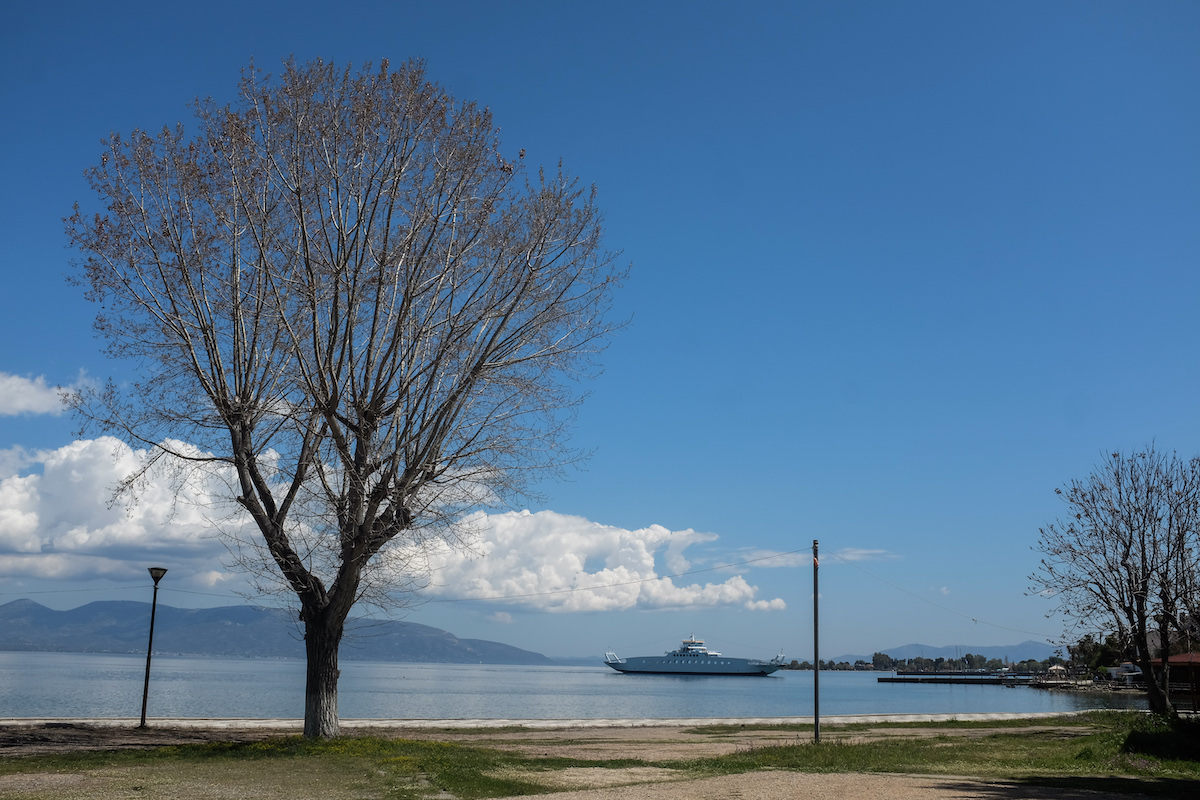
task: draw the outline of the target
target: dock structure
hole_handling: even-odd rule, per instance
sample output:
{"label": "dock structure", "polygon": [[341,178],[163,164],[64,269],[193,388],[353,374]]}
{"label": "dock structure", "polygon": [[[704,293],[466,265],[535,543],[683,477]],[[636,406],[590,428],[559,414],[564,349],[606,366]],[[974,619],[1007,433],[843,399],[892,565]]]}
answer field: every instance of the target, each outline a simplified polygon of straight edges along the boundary
{"label": "dock structure", "polygon": [[959,674],[926,674],[916,675],[910,674],[892,676],[878,677],[876,682],[885,683],[946,684],[993,685],[1028,685],[1030,679],[1026,676],[1014,676],[984,675],[974,676]]}

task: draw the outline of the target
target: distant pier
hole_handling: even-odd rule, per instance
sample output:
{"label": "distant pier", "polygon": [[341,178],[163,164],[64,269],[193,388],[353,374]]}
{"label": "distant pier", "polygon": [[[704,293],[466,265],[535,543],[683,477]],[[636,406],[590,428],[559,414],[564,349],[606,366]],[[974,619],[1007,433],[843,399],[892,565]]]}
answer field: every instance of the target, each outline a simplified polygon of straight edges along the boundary
{"label": "distant pier", "polygon": [[1011,686],[1028,685],[1030,681],[1030,676],[975,675],[957,674],[901,674],[893,676],[878,677],[876,682],[885,683],[955,684],[984,685],[1006,685]]}

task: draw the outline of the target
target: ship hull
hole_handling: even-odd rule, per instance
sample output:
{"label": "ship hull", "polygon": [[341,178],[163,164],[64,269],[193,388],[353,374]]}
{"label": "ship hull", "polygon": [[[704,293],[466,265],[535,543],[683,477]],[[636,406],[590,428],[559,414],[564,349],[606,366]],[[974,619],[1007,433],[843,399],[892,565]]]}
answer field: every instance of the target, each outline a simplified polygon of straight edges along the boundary
{"label": "ship hull", "polygon": [[709,658],[680,658],[666,655],[661,656],[635,657],[617,660],[606,660],[605,663],[616,671],[629,674],[713,675],[752,676],[763,676],[771,674],[782,667],[780,663],[738,658],[721,657]]}

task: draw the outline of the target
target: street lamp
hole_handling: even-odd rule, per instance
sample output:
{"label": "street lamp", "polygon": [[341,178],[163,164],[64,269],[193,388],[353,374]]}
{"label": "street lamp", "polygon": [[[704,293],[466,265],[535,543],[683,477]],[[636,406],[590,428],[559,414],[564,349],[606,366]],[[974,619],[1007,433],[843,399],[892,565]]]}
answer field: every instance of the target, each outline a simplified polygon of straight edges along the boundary
{"label": "street lamp", "polygon": [[148,570],[154,582],[154,586],[148,646],[145,672],[144,687],[141,713],[140,728],[147,728],[146,717],[152,650],[158,586],[159,582],[168,570],[160,567],[150,567]]}

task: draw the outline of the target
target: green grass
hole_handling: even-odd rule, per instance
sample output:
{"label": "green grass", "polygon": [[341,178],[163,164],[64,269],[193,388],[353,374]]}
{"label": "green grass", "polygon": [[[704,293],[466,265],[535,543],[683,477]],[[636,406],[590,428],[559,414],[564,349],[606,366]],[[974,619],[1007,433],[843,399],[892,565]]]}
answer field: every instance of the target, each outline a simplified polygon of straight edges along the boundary
{"label": "green grass", "polygon": [[315,741],[291,735],[248,743],[223,743],[161,747],[151,750],[100,751],[0,760],[0,776],[33,773],[85,775],[84,785],[13,795],[0,790],[0,795],[27,798],[225,796],[212,788],[219,785],[237,787],[238,798],[382,798],[408,800],[446,793],[465,800],[549,792],[547,784],[524,777],[578,766],[616,768],[643,765],[641,760],[588,761],[568,758],[528,758],[511,752],[439,742],[359,737]]}
{"label": "green grass", "polygon": [[[654,763],[631,759],[598,761],[564,758],[536,758],[480,746],[362,737],[317,741],[288,736],[257,742],[178,746],[147,750],[75,753],[66,755],[0,759],[0,775],[20,776],[28,785],[8,786],[0,778],[0,794],[32,800],[93,797],[102,799],[187,797],[292,798],[380,798],[406,800],[436,796],[470,799],[541,793],[559,789],[553,775],[571,766],[604,769],[651,766],[677,771],[683,777],[697,778],[769,769],[809,772],[878,772],[977,777],[1033,785],[1173,797],[1200,796],[1200,724],[1170,726],[1142,713],[1100,712],[1057,719],[971,723],[916,723],[902,726],[914,735],[895,732],[896,724],[829,727],[831,740],[748,748],[725,756]],[[867,734],[885,726],[890,735],[877,741],[836,741],[839,733]],[[731,737],[744,728],[711,726],[698,732]],[[812,731],[802,726],[758,726],[757,730]],[[1010,730],[1032,725],[1054,727],[1046,731]],[[43,783],[25,778],[34,772]]]}
{"label": "green grass", "polygon": [[[1137,792],[1157,796],[1200,796],[1200,725],[1195,723],[1172,726],[1149,715],[1118,712],[1101,712],[1051,720],[1024,720],[1025,728],[1031,724],[1078,727],[1080,731],[1065,733],[1061,730],[1005,732],[1014,722],[914,724],[914,728],[945,730],[946,734],[920,738],[895,737],[866,743],[823,742],[819,745],[801,744],[754,749],[726,756],[671,764],[706,776],[767,769],[784,769],[807,772],[880,772],[937,775],[966,775],[1047,786],[1101,789],[1125,793]],[[969,738],[953,735],[952,731],[966,727],[996,729],[995,733]],[[852,726],[840,726],[834,730],[841,733]],[[855,731],[870,730],[856,725]]]}
{"label": "green grass", "polygon": [[[0,775],[31,772],[82,773],[112,788],[113,794],[104,793],[99,786],[92,786],[80,796],[121,796],[132,787],[139,797],[160,796],[154,789],[165,781],[176,786],[161,796],[198,796],[205,785],[220,783],[239,787],[239,797],[374,797],[404,800],[446,792],[465,799],[536,793],[545,789],[529,781],[490,777],[504,767],[532,768],[522,756],[482,748],[427,741],[390,740],[373,737],[350,737],[324,741],[293,736],[248,743],[226,743],[164,747],[152,750],[95,752],[0,760]],[[538,759],[538,769],[563,768],[553,759]],[[63,797],[57,790],[44,796]]]}
{"label": "green grass", "polygon": [[[1095,724],[1095,715],[1109,712],[1092,712],[1087,714],[1069,714],[1055,717],[1019,718],[983,721],[961,720],[953,719],[935,722],[862,722],[821,726],[823,730],[838,732],[851,732],[868,731],[882,727],[890,729],[927,729],[933,727],[940,729],[1019,728],[1041,725],[1088,727]],[[781,724],[754,723],[745,725],[712,725],[683,729],[686,733],[721,736],[746,730],[812,732],[815,726],[810,723],[787,723]],[[1126,713],[1117,711],[1118,715]]]}

